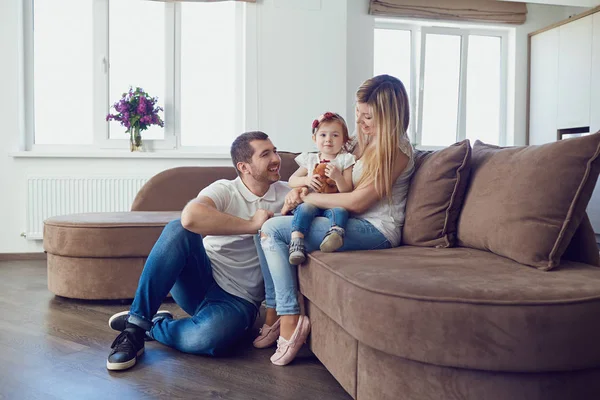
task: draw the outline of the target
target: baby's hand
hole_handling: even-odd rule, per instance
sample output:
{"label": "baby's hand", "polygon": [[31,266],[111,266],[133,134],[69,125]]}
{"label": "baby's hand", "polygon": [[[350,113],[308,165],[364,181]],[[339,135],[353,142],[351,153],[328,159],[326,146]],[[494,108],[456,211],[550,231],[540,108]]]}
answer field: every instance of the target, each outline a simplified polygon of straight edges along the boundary
{"label": "baby's hand", "polygon": [[316,192],[320,191],[322,184],[322,183],[319,178],[319,175],[310,175],[306,177],[306,186],[311,188],[312,189]]}
{"label": "baby's hand", "polygon": [[337,181],[343,178],[343,176],[341,172],[336,166],[332,164],[328,164],[326,167],[325,174],[328,177],[334,180],[335,181]]}

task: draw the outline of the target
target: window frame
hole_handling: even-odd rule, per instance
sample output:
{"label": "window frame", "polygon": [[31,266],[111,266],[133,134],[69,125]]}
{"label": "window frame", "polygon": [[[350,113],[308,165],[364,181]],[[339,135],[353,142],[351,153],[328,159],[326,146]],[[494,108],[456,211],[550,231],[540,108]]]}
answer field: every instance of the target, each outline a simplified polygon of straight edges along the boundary
{"label": "window frame", "polygon": [[389,29],[411,31],[411,86],[409,103],[411,108],[411,123],[408,134],[410,139],[419,149],[428,150],[438,150],[446,146],[421,146],[423,109],[425,92],[424,84],[426,36],[428,33],[457,36],[461,36],[461,60],[459,86],[458,113],[456,133],[456,142],[466,139],[466,103],[467,87],[468,39],[470,35],[499,37],[501,41],[500,76],[500,120],[498,144],[506,147],[508,134],[507,130],[508,112],[507,100],[508,92],[508,57],[509,35],[508,29],[484,27],[477,27],[465,24],[445,24],[427,21],[411,23],[376,19],[373,29]]}
{"label": "window frame", "polygon": [[[109,0],[93,0],[93,52],[94,56],[93,71],[93,80],[94,99],[92,114],[94,119],[92,136],[94,144],[35,144],[34,73],[34,34],[33,30],[34,8],[34,0],[23,0],[22,38],[23,70],[22,88],[23,94],[22,107],[23,129],[21,141],[22,150],[34,153],[84,152],[129,151],[128,139],[110,139],[109,123],[105,119],[116,99],[109,99],[110,66],[109,53]],[[165,99],[159,99],[165,114],[172,117],[165,118],[164,139],[144,139],[146,150],[157,153],[216,154],[228,154],[229,147],[195,146],[182,146],[181,141],[180,121],[181,115],[178,105],[181,101],[181,3],[165,2],[165,43],[173,46],[165,45]],[[249,78],[256,74],[257,56],[255,47],[256,33],[256,11],[244,2],[235,2],[235,74],[236,88],[240,93],[235,97],[237,113],[235,119],[236,132],[241,132],[249,122],[257,120],[257,116],[251,115],[246,108],[247,101],[257,97],[256,86],[246,87]],[[244,70],[248,64],[250,71]]]}

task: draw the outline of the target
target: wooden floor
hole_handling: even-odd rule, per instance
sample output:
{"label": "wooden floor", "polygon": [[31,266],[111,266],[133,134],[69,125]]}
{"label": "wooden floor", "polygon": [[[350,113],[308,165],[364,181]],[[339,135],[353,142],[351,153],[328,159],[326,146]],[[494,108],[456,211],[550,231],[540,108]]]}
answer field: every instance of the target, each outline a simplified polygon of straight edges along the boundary
{"label": "wooden floor", "polygon": [[[30,261],[0,261],[0,399],[140,399],[145,398],[236,399],[327,399],[327,400],[351,398],[311,353],[305,348],[299,358],[286,367],[273,366],[269,360],[274,349],[259,350],[252,348],[250,335],[244,340],[235,356],[224,358],[214,358],[184,354],[155,342],[146,343],[146,352],[135,368],[122,372],[109,372],[105,366],[111,343],[117,334],[106,325],[110,315],[128,308],[128,304],[109,302],[76,301],[55,296],[47,290],[45,260]],[[178,316],[185,315],[173,302],[164,306]]]}

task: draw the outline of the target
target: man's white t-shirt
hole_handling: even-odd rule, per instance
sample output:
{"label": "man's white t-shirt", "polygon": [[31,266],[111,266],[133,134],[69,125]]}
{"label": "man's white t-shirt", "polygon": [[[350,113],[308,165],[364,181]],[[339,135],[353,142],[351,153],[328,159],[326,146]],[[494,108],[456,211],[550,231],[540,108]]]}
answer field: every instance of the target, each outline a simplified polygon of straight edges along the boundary
{"label": "man's white t-shirt", "polygon": [[[204,246],[212,265],[213,276],[217,284],[226,292],[245,299],[256,304],[261,302],[264,298],[264,284],[257,252],[252,234],[245,235],[207,236],[203,238]],[[285,197],[290,190],[287,182],[278,181],[272,184],[264,196],[259,197],[252,193],[239,177],[233,180],[218,180],[202,190],[198,196],[205,196],[210,198],[215,204],[218,211],[249,220],[259,208],[279,213],[284,203]]]}

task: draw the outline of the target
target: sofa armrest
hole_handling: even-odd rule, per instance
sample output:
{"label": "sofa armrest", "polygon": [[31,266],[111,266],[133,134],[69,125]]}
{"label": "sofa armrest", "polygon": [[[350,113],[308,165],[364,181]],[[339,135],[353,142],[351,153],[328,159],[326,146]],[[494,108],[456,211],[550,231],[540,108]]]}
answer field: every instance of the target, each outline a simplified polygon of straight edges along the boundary
{"label": "sofa armrest", "polygon": [[190,200],[196,197],[201,190],[215,181],[221,179],[234,179],[237,175],[233,167],[177,167],[160,172],[154,176],[140,189],[135,198],[131,207],[131,211],[181,211]]}

